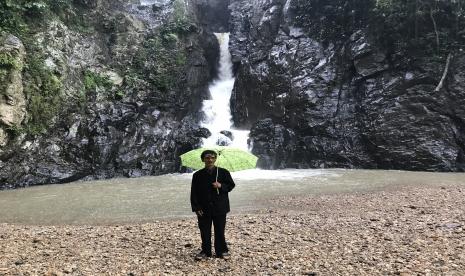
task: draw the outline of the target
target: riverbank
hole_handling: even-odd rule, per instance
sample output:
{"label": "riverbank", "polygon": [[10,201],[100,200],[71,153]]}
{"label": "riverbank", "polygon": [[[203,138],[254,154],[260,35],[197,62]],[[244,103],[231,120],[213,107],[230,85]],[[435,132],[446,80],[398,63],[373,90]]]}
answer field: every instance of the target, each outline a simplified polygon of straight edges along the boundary
{"label": "riverbank", "polygon": [[194,218],[157,221],[153,223],[100,226],[77,226],[73,225],[43,226],[0,224],[0,275],[170,275],[190,274],[199,275],[221,274],[232,275],[462,275],[465,270],[465,185],[422,186],[416,185],[405,188],[359,193],[332,194],[277,198],[268,202],[267,207],[252,213],[231,213],[227,227],[227,237],[232,255],[229,260],[213,259],[197,262],[192,258],[198,251],[200,240]]}

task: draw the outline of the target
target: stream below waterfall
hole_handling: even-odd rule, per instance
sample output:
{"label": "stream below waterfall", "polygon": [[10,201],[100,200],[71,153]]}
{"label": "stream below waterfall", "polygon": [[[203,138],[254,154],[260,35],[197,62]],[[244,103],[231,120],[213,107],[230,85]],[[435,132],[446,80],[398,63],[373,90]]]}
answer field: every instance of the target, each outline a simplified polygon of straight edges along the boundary
{"label": "stream below waterfall", "polygon": [[[0,223],[49,224],[100,224],[152,222],[161,219],[193,216],[189,202],[191,173],[127,179],[114,179],[64,184],[37,186],[14,190],[0,191]],[[374,191],[412,185],[446,185],[465,184],[465,173],[440,173],[372,170],[316,169],[301,170],[293,169],[284,170],[250,170],[231,173],[237,185],[230,195],[232,213],[244,213],[269,207],[271,203],[270,199],[281,196],[297,196]]]}

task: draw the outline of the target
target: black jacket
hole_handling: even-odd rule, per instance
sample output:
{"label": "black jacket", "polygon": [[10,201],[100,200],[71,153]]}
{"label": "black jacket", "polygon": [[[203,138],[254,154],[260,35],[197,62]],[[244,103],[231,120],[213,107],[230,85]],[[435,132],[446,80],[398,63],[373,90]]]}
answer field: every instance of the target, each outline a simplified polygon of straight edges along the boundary
{"label": "black jacket", "polygon": [[217,169],[216,167],[210,172],[205,168],[204,168],[194,173],[191,186],[191,201],[192,211],[195,212],[201,210],[207,215],[220,215],[228,213],[230,211],[230,207],[228,193],[236,186],[228,170],[222,168],[218,168],[218,182],[221,183],[221,188],[217,190],[212,185],[216,178]]}

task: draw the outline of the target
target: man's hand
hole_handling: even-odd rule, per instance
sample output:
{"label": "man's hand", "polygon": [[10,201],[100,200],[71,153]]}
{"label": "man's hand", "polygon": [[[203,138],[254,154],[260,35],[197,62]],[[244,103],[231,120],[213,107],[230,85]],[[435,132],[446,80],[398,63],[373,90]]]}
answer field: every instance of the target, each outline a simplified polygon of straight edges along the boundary
{"label": "man's hand", "polygon": [[203,211],[201,210],[197,211],[196,212],[197,216],[201,217],[202,215],[203,217]]}
{"label": "man's hand", "polygon": [[213,187],[217,189],[221,188],[221,183],[218,182],[214,182],[213,185]]}

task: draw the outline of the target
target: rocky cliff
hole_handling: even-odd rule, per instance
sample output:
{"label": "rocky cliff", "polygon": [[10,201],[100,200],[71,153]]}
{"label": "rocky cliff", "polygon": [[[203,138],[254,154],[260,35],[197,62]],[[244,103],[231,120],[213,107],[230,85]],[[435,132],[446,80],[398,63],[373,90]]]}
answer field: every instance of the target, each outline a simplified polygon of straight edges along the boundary
{"label": "rocky cliff", "polygon": [[[180,170],[178,155],[199,145],[200,138],[208,135],[208,130],[198,127],[200,103],[207,95],[207,86],[214,71],[217,45],[213,36],[203,30],[190,9],[183,1],[154,1],[147,5],[132,4],[126,1],[87,1],[81,0],[67,6],[61,6],[53,10],[51,5],[31,8],[25,5],[23,10],[13,10],[27,19],[23,24],[28,27],[27,35],[14,28],[3,30],[4,35],[0,47],[1,56],[12,57],[9,65],[2,57],[2,89],[0,133],[0,187],[5,188],[51,183],[61,183],[81,179],[96,179],[123,176],[132,177],[168,173]],[[38,18],[28,18],[32,12],[38,13]],[[22,70],[24,55],[27,66]],[[25,98],[28,102],[26,113]]]}
{"label": "rocky cliff", "polygon": [[6,146],[9,140],[7,129],[20,125],[24,118],[26,113],[26,102],[23,90],[22,76],[21,72],[24,66],[25,50],[21,41],[14,36],[4,34],[0,39],[0,65],[1,69],[0,74],[0,125],[2,126],[0,129],[0,147]]}
{"label": "rocky cliff", "polygon": [[367,168],[444,171],[463,171],[465,167],[465,46],[463,7],[458,3],[419,1],[384,1],[218,0],[86,1],[47,1],[0,2],[0,189],[77,180],[153,175],[181,171],[179,155],[199,145],[202,137],[208,137],[209,131],[199,127],[201,101],[207,97],[208,82],[215,76],[218,56],[218,45],[212,33],[229,30],[231,34],[230,48],[237,77],[231,103],[235,126],[251,129],[250,142],[262,168],[305,168],[328,167]]}
{"label": "rocky cliff", "polygon": [[[404,21],[409,20],[407,13],[402,19],[402,7],[410,2],[398,2],[397,14],[391,16],[373,1],[313,1],[283,0],[243,1],[237,0],[231,2],[231,48],[237,68],[237,77],[232,102],[235,125],[252,128],[250,136],[254,153],[260,157],[260,166],[267,168],[297,167],[301,168],[334,167],[396,169],[442,171],[463,171],[465,167],[465,87],[464,83],[465,39],[463,29],[465,22],[463,17],[450,15],[448,22],[446,11],[463,8],[459,6],[416,6],[415,30],[410,32],[411,40],[405,40],[410,34],[400,37],[411,28]],[[446,46],[445,37],[455,41]],[[456,33],[441,33],[456,28]],[[419,16],[422,7],[426,12]],[[425,0],[424,5],[433,5]]]}

